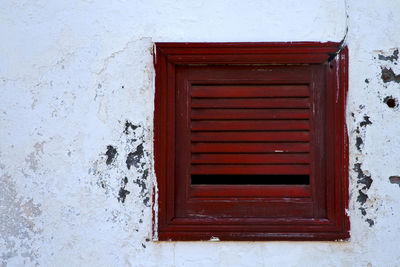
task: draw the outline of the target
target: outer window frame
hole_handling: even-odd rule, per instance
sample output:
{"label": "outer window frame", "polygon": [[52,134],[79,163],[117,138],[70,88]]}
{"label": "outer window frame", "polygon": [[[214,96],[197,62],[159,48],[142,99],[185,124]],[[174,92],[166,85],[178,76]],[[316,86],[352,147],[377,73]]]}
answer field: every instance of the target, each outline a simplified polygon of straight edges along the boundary
{"label": "outer window frame", "polygon": [[[156,43],[155,48],[156,90],[155,95],[154,130],[154,152],[155,168],[157,179],[158,199],[154,209],[154,235],[157,240],[209,240],[214,237],[223,240],[341,240],[349,238],[349,220],[345,210],[348,206],[348,140],[345,119],[345,110],[348,81],[348,54],[347,47],[341,50],[333,60],[329,61],[339,49],[340,43],[295,42],[297,43]],[[244,217],[234,218],[219,218],[215,215],[196,218],[185,215],[181,198],[176,197],[180,181],[176,177],[176,140],[177,132],[176,111],[176,92],[178,68],[194,66],[225,66],[228,70],[230,66],[250,66],[284,65],[283,66],[300,65],[316,66],[324,70],[325,88],[327,129],[325,139],[331,141],[326,143],[324,150],[327,155],[325,164],[327,164],[325,192],[318,191],[326,201],[326,218],[290,218],[262,217],[253,219]],[[264,205],[268,202],[260,201],[260,205]],[[190,196],[189,191],[183,193]]]}

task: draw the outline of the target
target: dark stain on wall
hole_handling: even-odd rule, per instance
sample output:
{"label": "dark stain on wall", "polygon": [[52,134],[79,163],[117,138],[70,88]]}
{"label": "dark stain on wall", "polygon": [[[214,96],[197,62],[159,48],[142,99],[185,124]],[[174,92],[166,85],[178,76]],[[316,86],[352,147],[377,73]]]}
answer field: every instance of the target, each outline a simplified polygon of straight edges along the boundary
{"label": "dark stain on wall", "polygon": [[359,184],[363,184],[362,190],[367,190],[370,188],[373,181],[371,177],[371,176],[366,175],[361,168],[362,163],[355,163],[354,166],[353,170],[356,172],[357,172],[357,183]]}
{"label": "dark stain on wall", "polygon": [[378,59],[381,60],[385,61],[389,61],[393,62],[398,60],[399,56],[398,58],[399,53],[398,49],[395,49],[392,55],[390,56],[378,55]]}
{"label": "dark stain on wall", "polygon": [[127,135],[130,133],[130,129],[134,131],[136,129],[141,126],[137,126],[133,124],[127,120],[126,120],[125,124],[125,128],[123,132],[124,133]]}
{"label": "dark stain on wall", "polygon": [[358,209],[362,212],[360,213],[365,216],[367,213],[365,208],[361,207]]}
{"label": "dark stain on wall", "polygon": [[360,190],[359,189],[359,194],[357,198],[357,202],[358,202],[362,205],[364,205],[367,199],[368,199],[368,195],[364,193]]}
{"label": "dark stain on wall", "polygon": [[129,193],[130,195],[130,191],[126,190],[125,188],[128,182],[128,178],[126,177],[124,178],[123,178],[121,182],[121,186],[118,194],[118,201],[124,203],[126,198]]}
{"label": "dark stain on wall", "polygon": [[391,68],[382,67],[381,70],[381,79],[382,79],[384,83],[393,82],[400,83],[400,74],[398,75],[395,74]]}
{"label": "dark stain on wall", "polygon": [[130,169],[132,165],[136,168],[138,168],[141,160],[142,159],[144,155],[143,144],[139,144],[136,148],[136,151],[134,152],[129,153],[126,160],[127,168]]}
{"label": "dark stain on wall", "polygon": [[399,185],[400,188],[400,176],[390,176],[389,179],[390,183]]}
{"label": "dark stain on wall", "polygon": [[356,147],[360,152],[361,150],[361,146],[363,143],[363,141],[361,137],[357,136],[356,139]]}
{"label": "dark stain on wall", "polygon": [[369,227],[371,227],[375,224],[374,220],[367,218],[369,219],[364,220],[369,223]]}
{"label": "dark stain on wall", "polygon": [[364,121],[361,122],[360,125],[362,127],[369,125],[373,124],[372,123],[369,119],[370,119],[370,117],[366,115],[364,115]]}
{"label": "dark stain on wall", "polygon": [[105,153],[107,157],[106,162],[107,165],[110,165],[115,159],[118,153],[117,154],[117,149],[112,146],[113,145],[109,145],[108,144],[107,149],[106,153]]}
{"label": "dark stain on wall", "polygon": [[148,168],[147,170],[146,168],[143,172],[141,177],[136,179],[133,183],[137,184],[141,190],[140,192],[140,196],[143,200],[143,204],[147,207],[151,206],[150,205],[149,200],[150,202],[149,190],[147,190],[146,182],[149,172]]}

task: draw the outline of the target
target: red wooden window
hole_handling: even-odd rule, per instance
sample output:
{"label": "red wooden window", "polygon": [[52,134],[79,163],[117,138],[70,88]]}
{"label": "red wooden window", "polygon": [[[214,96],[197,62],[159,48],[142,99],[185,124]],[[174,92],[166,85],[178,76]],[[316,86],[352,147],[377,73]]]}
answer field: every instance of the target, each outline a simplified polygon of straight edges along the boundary
{"label": "red wooden window", "polygon": [[349,238],[349,223],[345,211],[347,206],[348,190],[347,134],[344,115],[347,84],[347,48],[343,49],[334,60],[328,61],[340,47],[337,43],[157,43],[155,59],[156,75],[155,124],[155,164],[158,186],[158,219],[154,228],[159,240],[208,240],[214,237],[224,240],[332,240]]}

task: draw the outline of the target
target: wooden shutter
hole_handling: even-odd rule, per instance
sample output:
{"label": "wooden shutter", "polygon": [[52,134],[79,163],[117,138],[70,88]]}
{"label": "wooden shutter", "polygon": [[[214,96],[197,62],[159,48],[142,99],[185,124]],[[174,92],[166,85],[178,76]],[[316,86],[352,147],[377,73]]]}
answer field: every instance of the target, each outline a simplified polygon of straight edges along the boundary
{"label": "wooden shutter", "polygon": [[214,236],[222,240],[334,240],[348,238],[349,222],[345,212],[348,196],[348,172],[346,132],[344,115],[347,83],[347,49],[340,52],[336,61],[328,61],[337,50],[340,44],[331,43],[157,43],[155,56],[156,76],[156,88],[154,122],[154,138],[155,167],[157,178],[158,203],[155,207],[155,234],[159,240],[208,240]]}
{"label": "wooden shutter", "polygon": [[[192,85],[191,90],[191,175],[213,175],[217,179],[217,175],[230,175],[228,179],[224,179],[226,183],[235,184],[246,184],[246,181],[238,181],[233,179],[249,179],[248,183],[273,184],[283,184],[288,183],[288,177],[283,175],[292,175],[294,179],[289,179],[291,183],[296,183],[296,176],[299,178],[310,175],[310,146],[311,134],[310,111],[311,103],[308,85]],[[252,182],[251,175],[264,175]],[[212,183],[209,178],[203,177],[205,183]],[[304,181],[300,180],[296,184],[304,184]],[[200,176],[197,183],[202,183]]]}

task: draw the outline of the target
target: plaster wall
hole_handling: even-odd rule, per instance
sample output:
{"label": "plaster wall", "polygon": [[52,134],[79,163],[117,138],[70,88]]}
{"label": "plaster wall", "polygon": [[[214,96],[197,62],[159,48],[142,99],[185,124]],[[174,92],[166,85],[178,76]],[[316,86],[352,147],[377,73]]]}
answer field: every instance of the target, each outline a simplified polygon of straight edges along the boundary
{"label": "plaster wall", "polygon": [[[0,265],[6,266],[314,266],[400,266],[398,247],[400,240],[400,131],[398,102],[400,97],[400,70],[398,54],[400,43],[400,2],[371,0],[241,1],[184,0],[112,1],[99,0],[31,1],[3,1],[0,10],[0,122]],[[345,37],[349,50],[349,90],[346,110],[350,145],[350,200],[351,240],[344,242],[153,242],[151,234],[152,224],[152,189],[155,181],[152,150],[154,82],[153,43],[159,41],[199,42],[314,41],[340,41]]]}

